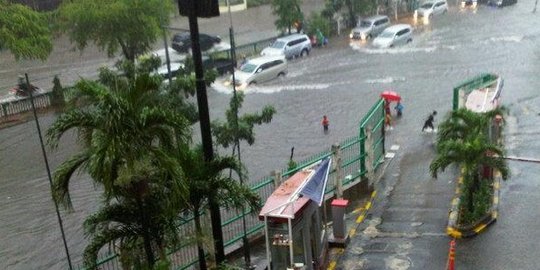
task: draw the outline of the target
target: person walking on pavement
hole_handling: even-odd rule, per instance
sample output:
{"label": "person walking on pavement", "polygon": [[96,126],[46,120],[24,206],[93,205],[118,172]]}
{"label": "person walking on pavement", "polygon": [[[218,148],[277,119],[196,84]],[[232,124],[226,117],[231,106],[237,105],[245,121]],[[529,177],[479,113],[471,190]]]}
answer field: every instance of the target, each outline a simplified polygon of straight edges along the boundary
{"label": "person walking on pavement", "polygon": [[327,116],[325,115],[324,115],[321,123],[322,123],[324,133],[327,134],[329,129],[329,121]]}
{"label": "person walking on pavement", "polygon": [[433,130],[434,132],[434,127],[433,122],[435,121],[434,118],[437,114],[437,111],[433,111],[433,113],[429,115],[429,116],[425,122],[422,128],[422,133],[425,129],[430,128],[432,132]]}

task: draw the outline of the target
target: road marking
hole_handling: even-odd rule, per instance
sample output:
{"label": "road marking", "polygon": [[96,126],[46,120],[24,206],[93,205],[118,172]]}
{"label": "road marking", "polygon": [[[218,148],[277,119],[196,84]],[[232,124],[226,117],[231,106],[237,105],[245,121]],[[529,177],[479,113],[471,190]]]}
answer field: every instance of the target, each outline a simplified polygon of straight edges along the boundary
{"label": "road marking", "polygon": [[351,213],[355,214],[365,209],[363,208],[365,207],[360,207],[358,208],[357,208]]}
{"label": "road marking", "polygon": [[366,215],[362,214],[361,215],[360,214],[356,220],[356,222],[357,224],[362,222],[364,220],[365,216]]}
{"label": "road marking", "polygon": [[350,237],[354,237],[356,234],[356,229],[354,228],[349,231],[349,235]]}
{"label": "road marking", "polygon": [[373,191],[371,195],[371,198],[374,198],[376,196],[377,192],[378,191]]}
{"label": "road marking", "polygon": [[367,202],[365,207],[366,211],[370,209],[371,207],[371,202]]}
{"label": "road marking", "polygon": [[477,233],[478,233],[483,230],[486,226],[486,224],[482,224],[473,230]]}

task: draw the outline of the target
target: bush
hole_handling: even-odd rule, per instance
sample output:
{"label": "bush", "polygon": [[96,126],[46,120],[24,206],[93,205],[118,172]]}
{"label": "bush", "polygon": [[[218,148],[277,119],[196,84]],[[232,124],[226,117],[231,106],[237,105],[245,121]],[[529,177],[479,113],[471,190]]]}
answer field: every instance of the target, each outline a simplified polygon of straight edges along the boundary
{"label": "bush", "polygon": [[331,30],[331,23],[329,19],[325,17],[320,13],[312,13],[308,20],[304,30],[306,34],[308,34],[311,38],[311,36],[316,34],[317,29],[319,29],[323,34],[323,35],[327,37],[330,36]]}
{"label": "bush", "polygon": [[479,221],[487,214],[490,209],[493,191],[492,188],[492,181],[488,179],[481,179],[478,190],[474,194],[472,199],[473,201],[473,211],[471,212],[467,207],[467,203],[469,199],[469,191],[470,185],[464,184],[460,200],[460,214],[459,221],[460,225],[472,225]]}

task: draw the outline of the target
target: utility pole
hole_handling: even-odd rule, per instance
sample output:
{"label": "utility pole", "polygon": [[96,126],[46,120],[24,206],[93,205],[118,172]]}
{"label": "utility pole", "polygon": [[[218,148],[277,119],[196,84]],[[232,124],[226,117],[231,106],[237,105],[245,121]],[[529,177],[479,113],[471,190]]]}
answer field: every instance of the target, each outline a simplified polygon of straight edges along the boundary
{"label": "utility pole", "polygon": [[[207,162],[213,160],[213,150],[209,114],[206,86],[204,79],[204,72],[202,62],[202,58],[199,39],[199,31],[198,27],[197,16],[204,17],[210,17],[219,16],[218,0],[178,0],[180,15],[188,16],[192,46],[192,51],[195,71],[199,117],[204,157]],[[223,236],[221,225],[221,220],[219,203],[215,200],[215,196],[210,196],[209,206],[212,228],[212,233],[214,241],[214,247],[216,254],[216,262],[218,266],[225,261],[224,245]]]}
{"label": "utility pole", "polygon": [[[53,187],[52,179],[50,169],[46,152],[43,140],[40,126],[35,107],[33,95],[33,91],[32,87],[29,82],[28,74],[26,72],[25,75],[26,84],[25,89],[20,90],[26,91],[29,95],[32,107],[32,109],[35,121],[42,152],[46,169],[49,182],[51,190],[51,195]],[[60,229],[67,260],[69,268],[71,270],[73,269],[68,248],[63,227],[63,222],[59,210],[58,204],[53,197],[53,200]]]}

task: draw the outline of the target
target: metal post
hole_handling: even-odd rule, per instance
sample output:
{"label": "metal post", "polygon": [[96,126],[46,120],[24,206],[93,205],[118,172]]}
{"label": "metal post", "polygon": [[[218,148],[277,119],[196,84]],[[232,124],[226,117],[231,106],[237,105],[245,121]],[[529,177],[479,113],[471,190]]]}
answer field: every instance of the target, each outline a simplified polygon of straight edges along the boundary
{"label": "metal post", "polygon": [[168,47],[167,36],[166,29],[163,24],[163,16],[167,15],[164,9],[164,5],[162,1],[161,3],[162,13],[160,18],[162,27],[163,35],[162,33],[165,50],[166,61],[168,76],[169,88],[172,87],[172,74],[170,65],[170,61]]}
{"label": "metal post", "polygon": [[342,162],[341,157],[340,145],[339,144],[335,144],[333,145],[332,146],[332,153],[333,157],[331,158],[335,161],[333,164],[333,170],[335,174],[335,183],[334,183],[336,190],[336,197],[339,198],[343,198],[343,180],[341,166]]}
{"label": "metal post", "polygon": [[[204,72],[202,64],[202,59],[199,38],[199,32],[197,19],[198,1],[193,0],[189,0],[190,7],[189,12],[189,19],[190,33],[192,45],[192,50],[195,72],[197,92],[197,98],[203,150],[205,160],[210,162],[213,158],[213,151],[208,104],[206,88],[204,77]],[[219,203],[215,200],[214,196],[210,196],[209,201],[209,205],[214,243],[214,247],[216,254],[216,262],[219,266],[225,259],[223,235],[222,233],[220,210]]]}
{"label": "metal post", "polygon": [[[26,90],[29,94],[37,130],[45,165],[50,186],[51,190],[51,196],[52,194],[53,184],[50,169],[48,162],[47,154],[46,153],[41,131],[39,121],[37,115],[32,91],[31,86],[29,82],[28,74],[25,72],[26,86]],[[58,204],[54,198],[53,199],[56,213],[59,225],[68,263],[69,269],[73,269],[68,248],[63,227],[63,222],[59,210]]]}

